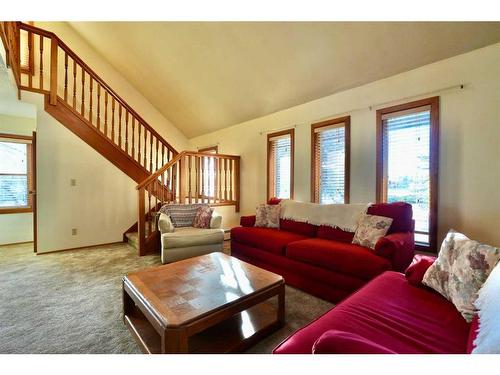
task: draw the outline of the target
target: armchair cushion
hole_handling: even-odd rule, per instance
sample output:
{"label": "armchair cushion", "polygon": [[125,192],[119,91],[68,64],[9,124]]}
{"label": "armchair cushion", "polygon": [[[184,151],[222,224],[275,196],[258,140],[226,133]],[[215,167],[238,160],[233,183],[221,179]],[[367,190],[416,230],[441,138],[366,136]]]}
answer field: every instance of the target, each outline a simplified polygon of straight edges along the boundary
{"label": "armchair cushion", "polygon": [[181,248],[204,245],[217,244],[221,244],[224,240],[224,231],[221,229],[202,229],[190,227],[183,227],[181,228],[176,228],[175,232],[166,233],[162,234],[162,243],[163,249],[176,248]]}
{"label": "armchair cushion", "polygon": [[158,221],[158,227],[160,231],[161,234],[166,233],[174,232],[175,229],[173,224],[170,218],[167,214],[161,212]]}
{"label": "armchair cushion", "polygon": [[215,212],[213,212],[212,215],[210,222],[210,229],[217,229],[221,227],[222,221],[222,216],[219,214]]}

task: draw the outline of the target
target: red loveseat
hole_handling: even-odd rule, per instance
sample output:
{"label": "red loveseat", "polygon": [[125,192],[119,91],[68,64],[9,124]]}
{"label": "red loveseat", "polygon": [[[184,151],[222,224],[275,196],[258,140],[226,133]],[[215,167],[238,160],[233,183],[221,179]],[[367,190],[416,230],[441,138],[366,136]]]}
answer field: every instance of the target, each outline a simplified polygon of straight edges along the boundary
{"label": "red loveseat", "polygon": [[439,294],[421,284],[423,275],[432,262],[425,259],[408,268],[406,277],[401,273],[388,271],[372,280],[362,288],[314,321],[297,331],[274,349],[274,354],[325,354],[329,353],[344,354],[423,354],[427,353],[460,354],[471,353],[477,320],[471,324],[467,323],[454,305]]}
{"label": "red loveseat", "polygon": [[333,302],[343,299],[375,277],[387,270],[403,271],[410,263],[414,254],[414,225],[411,205],[403,202],[376,204],[369,207],[368,214],[391,217],[393,221],[386,237],[379,240],[374,250],[351,243],[354,233],[326,226],[317,226],[306,223],[280,219],[280,229],[255,227],[255,216],[243,216],[240,221],[241,227],[236,227],[231,230],[231,254],[240,259],[283,276],[287,284]]}

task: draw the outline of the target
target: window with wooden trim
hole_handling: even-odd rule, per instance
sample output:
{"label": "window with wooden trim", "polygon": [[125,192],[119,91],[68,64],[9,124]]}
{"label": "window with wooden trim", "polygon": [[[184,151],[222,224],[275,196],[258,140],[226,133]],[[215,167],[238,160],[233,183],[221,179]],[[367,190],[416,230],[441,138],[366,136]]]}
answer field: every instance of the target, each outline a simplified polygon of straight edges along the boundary
{"label": "window with wooden trim", "polygon": [[267,193],[268,199],[272,197],[276,197],[284,199],[293,199],[293,180],[294,158],[294,129],[268,134],[267,139],[267,159],[268,163],[267,168]]}
{"label": "window with wooden trim", "polygon": [[350,157],[350,116],[325,121],[311,125],[311,164],[312,169],[311,180],[311,202],[326,204],[337,203],[349,203]]}
{"label": "window with wooden trim", "polygon": [[32,200],[30,192],[32,190],[32,138],[25,136],[19,136],[0,134],[0,213],[32,212]]}
{"label": "window with wooden trim", "polygon": [[415,243],[421,250],[436,251],[437,231],[437,204],[439,141],[439,96],[392,107],[377,110],[377,202],[384,202],[405,201],[413,206],[413,217],[415,221]]}

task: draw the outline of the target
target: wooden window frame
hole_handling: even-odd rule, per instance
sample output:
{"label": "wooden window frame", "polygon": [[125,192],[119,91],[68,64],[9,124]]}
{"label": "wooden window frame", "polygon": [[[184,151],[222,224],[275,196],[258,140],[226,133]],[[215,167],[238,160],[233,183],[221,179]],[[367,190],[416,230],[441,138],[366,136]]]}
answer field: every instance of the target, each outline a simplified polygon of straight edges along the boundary
{"label": "wooden window frame", "polygon": [[293,199],[294,195],[294,167],[295,135],[295,130],[294,128],[268,134],[267,137],[267,200],[273,197],[275,190],[275,180],[274,176],[271,176],[271,147],[272,143],[271,140],[272,138],[286,135],[290,135],[290,140],[291,148],[290,152],[291,156],[290,167],[290,198],[288,199]]}
{"label": "wooden window frame", "polygon": [[22,207],[6,207],[4,208],[0,207],[0,214],[28,213],[33,212],[33,197],[31,193],[34,189],[33,188],[34,181],[33,176],[33,137],[29,136],[9,134],[0,133],[0,140],[1,138],[3,143],[5,139],[11,139],[17,141],[27,141],[25,142],[20,142],[27,145],[27,173],[28,202],[28,206]]}
{"label": "wooden window frame", "polygon": [[350,203],[350,115],[342,117],[328,120],[317,123],[311,124],[311,202],[315,203],[319,203],[319,165],[316,165],[316,144],[318,140],[318,134],[317,129],[324,127],[328,127],[336,125],[344,124],[345,132],[345,141],[344,145],[345,149],[344,174],[344,204]]}
{"label": "wooden window frame", "polygon": [[378,203],[387,201],[387,179],[385,161],[387,160],[386,151],[383,146],[383,115],[389,114],[402,111],[415,109],[426,106],[430,106],[430,151],[429,158],[430,196],[429,209],[430,213],[429,222],[429,245],[423,244],[415,244],[417,250],[437,253],[438,208],[438,189],[439,167],[439,96],[428,98],[385,108],[377,110],[376,149],[376,199]]}

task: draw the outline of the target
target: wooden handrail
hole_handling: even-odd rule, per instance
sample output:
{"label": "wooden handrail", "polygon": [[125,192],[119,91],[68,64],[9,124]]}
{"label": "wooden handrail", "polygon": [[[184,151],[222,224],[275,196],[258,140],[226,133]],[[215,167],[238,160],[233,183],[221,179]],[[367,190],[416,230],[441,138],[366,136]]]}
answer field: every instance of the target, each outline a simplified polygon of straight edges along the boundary
{"label": "wooden handrail", "polygon": [[146,179],[138,185],[137,185],[136,189],[138,190],[145,187],[146,186],[150,183],[154,181],[168,169],[171,167],[181,159],[186,153],[185,151],[181,151],[183,152],[179,153],[172,159],[162,167],[152,174]]}

